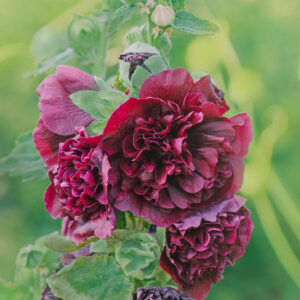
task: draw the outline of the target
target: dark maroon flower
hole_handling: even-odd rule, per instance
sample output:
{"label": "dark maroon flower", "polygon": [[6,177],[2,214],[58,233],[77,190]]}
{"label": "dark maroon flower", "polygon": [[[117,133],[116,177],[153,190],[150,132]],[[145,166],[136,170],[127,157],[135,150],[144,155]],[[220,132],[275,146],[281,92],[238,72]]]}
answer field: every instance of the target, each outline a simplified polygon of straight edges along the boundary
{"label": "dark maroon flower", "polygon": [[90,236],[96,236],[100,238],[104,238],[111,235],[116,224],[116,217],[106,192],[107,178],[101,174],[110,166],[107,157],[103,154],[99,144],[101,136],[89,137],[82,127],[79,136],[68,140],[64,143],[60,145],[58,157],[58,165],[56,170],[48,173],[52,183],[48,188],[45,194],[45,198],[46,208],[50,213],[53,218],[64,218],[62,233],[70,238],[78,244]]}
{"label": "dark maroon flower", "polygon": [[228,107],[220,91],[212,82],[209,76],[205,76],[195,83],[190,74],[184,69],[164,71],[151,77],[144,82],[139,94],[140,99],[131,98],[117,109],[110,118],[104,130],[102,141],[103,150],[108,153],[111,166],[108,175],[109,179],[110,193],[115,200],[115,207],[122,211],[131,211],[134,215],[145,217],[157,226],[169,226],[178,221],[188,214],[196,209],[201,209],[220,202],[233,196],[241,188],[243,173],[243,158],[246,154],[252,137],[251,123],[247,114],[241,114],[231,118],[222,117]]}
{"label": "dark maroon flower", "polygon": [[253,225],[250,219],[250,213],[243,205],[246,199],[236,196],[215,206],[197,212],[180,222],[173,225],[167,229],[166,236],[166,245],[160,259],[161,267],[172,276],[174,280],[185,293],[196,300],[201,300],[206,297],[210,289],[211,284],[216,283],[221,279],[225,267],[229,265],[234,265],[235,261],[243,255],[252,231]]}
{"label": "dark maroon flower", "polygon": [[190,298],[170,287],[148,287],[144,288],[140,288],[138,289],[136,294],[133,295],[133,300],[192,300],[194,299]]}
{"label": "dark maroon flower", "polygon": [[56,167],[57,161],[58,147],[60,143],[75,135],[77,126],[88,126],[94,119],[88,114],[74,105],[69,96],[73,93],[83,90],[96,90],[97,86],[93,77],[82,71],[69,66],[59,66],[55,74],[50,75],[41,83],[37,89],[37,93],[39,97],[39,101],[40,119],[33,133],[35,145],[47,167],[51,170]]}
{"label": "dark maroon flower", "polygon": [[50,289],[48,285],[47,285],[42,292],[41,299],[39,300],[64,300],[62,299],[57,297],[53,295],[53,294]]}

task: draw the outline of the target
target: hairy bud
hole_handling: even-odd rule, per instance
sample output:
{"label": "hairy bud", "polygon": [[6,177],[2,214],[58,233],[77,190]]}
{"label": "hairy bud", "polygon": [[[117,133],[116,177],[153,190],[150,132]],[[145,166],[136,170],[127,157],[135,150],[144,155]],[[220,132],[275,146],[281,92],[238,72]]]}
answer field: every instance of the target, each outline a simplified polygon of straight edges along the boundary
{"label": "hairy bud", "polygon": [[152,21],[157,25],[161,27],[165,27],[171,24],[172,24],[175,15],[173,9],[170,7],[165,6],[161,5],[158,5],[155,9],[152,14]]}

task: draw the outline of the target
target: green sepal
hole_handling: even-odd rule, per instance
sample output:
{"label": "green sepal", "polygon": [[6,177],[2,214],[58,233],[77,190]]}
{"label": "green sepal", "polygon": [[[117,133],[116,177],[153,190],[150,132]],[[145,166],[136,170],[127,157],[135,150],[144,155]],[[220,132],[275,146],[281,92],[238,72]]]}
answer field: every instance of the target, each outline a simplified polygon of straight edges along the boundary
{"label": "green sepal", "polygon": [[137,67],[132,77],[132,86],[137,90],[139,90],[145,80],[152,75],[156,74],[162,71],[167,69],[167,67],[162,58],[160,55],[153,55],[143,63],[151,70],[151,74],[148,70],[140,66]]}
{"label": "green sepal", "polygon": [[143,24],[143,25],[134,27],[126,33],[125,38],[126,43],[128,47],[136,42],[142,42],[147,43],[148,39],[148,26],[147,24]]}

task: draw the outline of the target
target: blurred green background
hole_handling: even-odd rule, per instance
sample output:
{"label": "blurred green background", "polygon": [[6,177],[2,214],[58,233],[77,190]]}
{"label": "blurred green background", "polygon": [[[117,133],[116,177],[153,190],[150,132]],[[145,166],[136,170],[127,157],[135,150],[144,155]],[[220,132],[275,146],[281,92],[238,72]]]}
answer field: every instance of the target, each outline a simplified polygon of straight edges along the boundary
{"label": "blurred green background", "polygon": [[[249,199],[247,206],[251,209],[255,228],[245,256],[239,260],[234,268],[230,267],[225,271],[225,279],[213,288],[207,299],[236,300],[269,300],[299,300],[300,272],[299,262],[300,252],[299,242],[300,222],[299,208],[300,190],[299,185],[300,147],[300,0],[227,0],[186,0],[187,8],[200,17],[213,19],[222,29],[216,36],[198,37],[176,32],[172,36],[174,44],[171,60],[172,67],[185,67],[191,70],[200,70],[210,73],[217,84],[225,91],[234,113],[244,111],[250,114],[254,123],[255,137],[248,157],[244,187],[240,193]],[[39,116],[35,88],[44,77],[24,78],[23,74],[34,69],[34,55],[36,50],[30,47],[33,36],[42,27],[50,23],[50,28],[64,28],[75,12],[85,14],[99,1],[95,0],[0,0],[0,146],[0,157],[7,155],[13,147],[16,138],[20,133],[33,130]],[[21,179],[2,176],[0,180],[0,277],[9,280],[13,278],[15,258],[19,248],[35,241],[37,237],[59,229],[60,222],[52,220],[44,208],[43,193],[49,181],[23,183]],[[131,24],[127,24],[115,37],[110,49],[109,62],[111,72],[116,69],[117,56],[125,47],[119,41]]]}

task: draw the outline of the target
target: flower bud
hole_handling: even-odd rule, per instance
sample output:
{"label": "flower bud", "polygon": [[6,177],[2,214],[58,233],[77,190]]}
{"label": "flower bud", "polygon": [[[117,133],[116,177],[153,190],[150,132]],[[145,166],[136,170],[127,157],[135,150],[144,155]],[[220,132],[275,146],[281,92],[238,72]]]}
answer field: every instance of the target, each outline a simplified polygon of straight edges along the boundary
{"label": "flower bud", "polygon": [[175,15],[173,9],[170,7],[165,6],[161,5],[158,5],[155,9],[152,14],[152,21],[157,25],[161,27],[165,27],[171,24],[172,24]]}
{"label": "flower bud", "polygon": [[133,300],[185,300],[192,300],[194,299],[188,297],[172,288],[168,287],[148,287],[144,288],[140,288],[138,289],[136,294],[133,295]]}
{"label": "flower bud", "polygon": [[71,44],[75,49],[80,51],[85,50],[89,50],[96,45],[99,40],[100,36],[100,29],[96,23],[90,18],[81,16],[76,16],[73,21],[69,24],[68,29],[68,36],[70,40]]}

